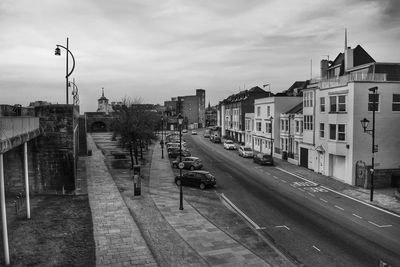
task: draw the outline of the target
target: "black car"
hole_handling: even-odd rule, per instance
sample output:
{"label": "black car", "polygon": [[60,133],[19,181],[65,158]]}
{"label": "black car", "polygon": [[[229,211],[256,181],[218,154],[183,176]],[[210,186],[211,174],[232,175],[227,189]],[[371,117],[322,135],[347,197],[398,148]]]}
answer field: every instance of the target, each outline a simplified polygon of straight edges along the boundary
{"label": "black car", "polygon": [[253,162],[257,163],[261,165],[274,165],[274,163],[272,155],[260,153],[257,153],[253,158]]}
{"label": "black car", "polygon": [[[172,148],[168,149],[168,157],[171,158],[175,158],[180,156],[180,149],[178,148]],[[191,156],[191,153],[187,150],[182,149],[182,155],[183,157],[187,157]]]}
{"label": "black car", "polygon": [[216,180],[214,176],[207,171],[199,170],[195,171],[190,171],[182,175],[181,179],[179,175],[175,177],[175,182],[178,186],[182,185],[186,185],[198,187],[203,190],[207,187],[212,187],[216,185]]}

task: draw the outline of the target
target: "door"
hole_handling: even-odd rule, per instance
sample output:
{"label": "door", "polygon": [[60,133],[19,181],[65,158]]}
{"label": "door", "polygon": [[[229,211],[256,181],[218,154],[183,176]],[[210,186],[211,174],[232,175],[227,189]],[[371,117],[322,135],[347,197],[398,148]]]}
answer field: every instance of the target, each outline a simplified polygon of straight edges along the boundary
{"label": "door", "polygon": [[319,173],[324,174],[324,163],[325,163],[324,161],[325,157],[324,153],[319,153]]}
{"label": "door", "polygon": [[304,148],[300,148],[300,166],[307,168],[308,168],[308,149]]}

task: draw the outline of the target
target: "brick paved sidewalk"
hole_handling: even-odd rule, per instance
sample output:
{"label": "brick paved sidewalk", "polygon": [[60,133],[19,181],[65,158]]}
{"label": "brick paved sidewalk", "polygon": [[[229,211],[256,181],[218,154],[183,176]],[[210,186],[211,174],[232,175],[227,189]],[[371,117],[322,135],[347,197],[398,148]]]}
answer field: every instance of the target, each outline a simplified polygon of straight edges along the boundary
{"label": "brick paved sidewalk", "polygon": [[141,233],[132,217],[115,184],[104,162],[104,157],[101,151],[96,147],[91,135],[88,135],[88,145],[92,150],[93,155],[86,160],[87,186],[93,221],[93,231],[96,249],[96,266],[158,266],[147,245]]}
{"label": "brick paved sidewalk", "polygon": [[370,190],[350,185],[340,181],[334,178],[319,174],[313,171],[303,167],[295,165],[279,159],[274,159],[276,167],[279,167],[287,171],[295,174],[312,181],[352,197],[365,202],[393,212],[399,214],[400,214],[400,201],[394,196],[395,188],[375,189],[374,192],[374,201],[372,202],[369,201],[370,195]]}
{"label": "brick paved sidewalk", "polygon": [[168,158],[160,159],[161,152],[160,147],[156,145],[154,149],[150,173],[150,191],[156,205],[167,221],[193,249],[197,251],[211,266],[270,266],[264,261],[207,220],[185,201],[183,201],[184,211],[179,210],[179,191],[177,187],[174,183],[174,176]]}

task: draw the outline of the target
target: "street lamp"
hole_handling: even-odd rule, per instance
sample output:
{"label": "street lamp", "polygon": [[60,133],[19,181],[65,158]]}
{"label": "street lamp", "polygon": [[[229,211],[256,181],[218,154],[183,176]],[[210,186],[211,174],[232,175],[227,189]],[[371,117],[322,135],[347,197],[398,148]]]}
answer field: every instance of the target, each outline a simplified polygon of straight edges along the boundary
{"label": "street lamp", "polygon": [[68,83],[68,87],[71,87],[71,84],[73,88],[72,91],[73,101],[73,105],[78,105],[79,103],[79,99],[78,88],[75,82],[75,78],[72,82],[70,80]]}
{"label": "street lamp", "polygon": [[271,125],[271,145],[270,152],[272,158],[273,156],[273,118],[271,115],[270,119]]}
{"label": "street lamp", "polygon": [[371,171],[370,192],[370,200],[372,203],[373,199],[373,192],[374,186],[373,182],[374,176],[374,164],[375,166],[374,160],[375,156],[374,155],[376,151],[377,153],[377,148],[375,148],[375,113],[376,109],[377,91],[378,87],[373,87],[368,89],[369,91],[373,93],[372,108],[373,115],[372,124],[372,129],[370,130],[367,129],[369,122],[369,120],[365,118],[361,120],[361,124],[363,128],[364,132],[372,135],[372,150],[371,148],[372,156],[372,160],[371,162],[372,166],[370,171]]}
{"label": "street lamp", "polygon": [[[75,65],[75,59],[73,55],[69,49],[68,50],[69,38],[67,38],[67,45],[66,47],[58,44],[55,46],[57,46],[55,50],[55,55],[60,56],[61,54],[61,52],[60,47],[65,49],[67,51],[66,56],[66,95],[66,104],[68,104],[68,89],[69,85],[68,78],[72,73],[74,71]],[[69,73],[68,61],[69,57],[68,54],[70,54],[72,58],[73,61],[73,65],[71,70]]]}
{"label": "street lamp", "polygon": [[177,117],[179,127],[180,139],[180,158],[179,162],[180,178],[180,205],[179,209],[182,210],[183,210],[183,199],[182,182],[182,145],[182,129],[183,117],[179,112],[179,115]]}
{"label": "street lamp", "polygon": [[163,123],[164,119],[162,115],[161,118],[161,141],[160,141],[162,156],[162,160],[164,157],[164,142],[163,135],[164,137],[163,130],[163,126],[164,128]]}

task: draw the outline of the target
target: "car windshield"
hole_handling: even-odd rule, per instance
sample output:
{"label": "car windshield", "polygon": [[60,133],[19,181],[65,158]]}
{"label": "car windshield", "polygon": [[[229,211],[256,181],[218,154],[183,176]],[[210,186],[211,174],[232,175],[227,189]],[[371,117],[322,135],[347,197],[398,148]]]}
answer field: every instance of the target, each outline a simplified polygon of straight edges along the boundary
{"label": "car windshield", "polygon": [[244,147],[243,150],[246,151],[252,151],[250,148],[246,147]]}
{"label": "car windshield", "polygon": [[233,144],[233,141],[229,140],[228,140],[224,142],[228,144]]}
{"label": "car windshield", "polygon": [[270,158],[270,155],[263,155],[263,158],[267,159]]}
{"label": "car windshield", "polygon": [[212,177],[214,176],[208,173],[205,175],[205,176],[210,179],[210,178],[214,178]]}

